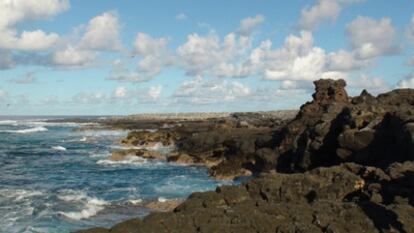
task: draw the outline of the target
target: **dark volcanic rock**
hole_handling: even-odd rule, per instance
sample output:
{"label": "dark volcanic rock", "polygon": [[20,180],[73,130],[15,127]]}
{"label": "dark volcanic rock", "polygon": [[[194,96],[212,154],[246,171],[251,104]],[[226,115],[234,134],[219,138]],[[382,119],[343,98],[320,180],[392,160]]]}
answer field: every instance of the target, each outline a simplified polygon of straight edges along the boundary
{"label": "dark volcanic rock", "polygon": [[365,91],[355,98],[349,98],[344,88],[346,83],[342,80],[320,80],[315,82],[316,90],[312,101],[303,105],[297,117],[274,135],[274,147],[276,151],[273,164],[278,170],[287,172],[308,170],[320,166],[330,166],[346,162],[356,162],[361,164],[385,168],[393,162],[400,162],[408,160],[414,160],[414,132],[413,128],[414,116],[414,90],[408,89],[394,91],[374,97]]}
{"label": "dark volcanic rock", "polygon": [[402,164],[395,164],[388,169],[388,173],[376,177],[368,174],[376,171],[372,168],[354,164],[348,164],[327,168],[320,168],[301,174],[266,173],[240,186],[225,186],[217,188],[215,192],[194,193],[183,203],[175,208],[173,212],[151,214],[142,220],[134,219],[119,224],[110,229],[93,229],[80,232],[89,233],[117,233],[132,232],[136,233],[167,232],[292,232],[414,232],[413,220],[414,212],[413,206],[397,200],[403,197],[396,195],[393,204],[389,205],[362,197],[368,190],[373,182],[386,182],[394,189],[409,188],[411,184],[399,180],[407,178],[407,172],[413,172],[413,162]]}
{"label": "dark volcanic rock", "polygon": [[221,178],[230,178],[252,172],[259,175],[241,186],[222,186],[213,191],[193,194],[171,212],[153,213],[143,219],[134,219],[119,224],[110,229],[97,228],[81,232],[89,233],[160,232],[273,232],[281,233],[304,232],[414,232],[414,89],[395,90],[375,97],[364,91],[354,99],[347,96],[344,80],[320,80],[315,82],[316,89],[312,101],[303,105],[295,118],[284,125],[284,121],[270,120],[259,114],[234,114],[229,118],[204,122],[188,122],[169,130],[161,131],[151,136],[141,133],[131,136],[128,141],[141,145],[153,140],[160,140],[165,144],[175,143],[177,149],[167,160],[176,162],[205,164],[209,166],[211,175]]}

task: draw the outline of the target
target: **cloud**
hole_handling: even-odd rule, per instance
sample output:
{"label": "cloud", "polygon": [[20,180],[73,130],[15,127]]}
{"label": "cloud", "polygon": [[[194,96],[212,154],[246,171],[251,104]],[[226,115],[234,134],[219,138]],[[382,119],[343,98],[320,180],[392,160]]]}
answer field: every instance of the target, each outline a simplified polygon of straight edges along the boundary
{"label": "cloud", "polygon": [[237,30],[236,33],[237,33],[243,36],[247,36],[251,35],[253,31],[257,26],[261,24],[265,21],[265,17],[261,15],[257,15],[254,17],[250,17],[243,19],[240,21],[240,25]]}
{"label": "cloud", "polygon": [[136,37],[134,45],[136,54],[143,58],[138,62],[138,70],[141,76],[148,77],[149,80],[154,77],[160,73],[163,67],[169,64],[170,60],[170,55],[167,48],[168,38],[154,38],[147,34],[143,33],[138,33]]}
{"label": "cloud", "polygon": [[120,39],[120,27],[118,17],[115,12],[106,12],[91,19],[86,27],[86,31],[79,45],[80,48],[88,50],[101,50],[114,51],[122,49],[122,45]]}
{"label": "cloud", "polygon": [[345,74],[338,71],[329,71],[326,65],[328,57],[323,49],[318,47],[313,47],[313,37],[311,33],[307,31],[301,31],[300,36],[290,35],[285,39],[285,43],[281,48],[274,50],[269,49],[264,52],[265,59],[264,78],[270,80],[278,80],[285,81],[283,80],[298,81],[312,81],[321,78],[344,78]]}
{"label": "cloud", "polygon": [[106,100],[107,96],[104,93],[100,92],[89,93],[85,92],[80,92],[72,97],[72,101],[71,102],[75,104],[94,105],[98,105],[106,102]]}
{"label": "cloud", "polygon": [[11,49],[31,51],[43,51],[49,49],[56,44],[59,39],[59,35],[55,33],[47,33],[39,29],[32,31],[23,31],[20,35],[15,27],[21,23],[29,20],[46,19],[54,16],[70,8],[69,0],[47,0],[43,1],[29,0],[2,0],[0,3],[0,15],[2,16],[0,20],[0,48],[7,49]]}
{"label": "cloud", "polygon": [[317,0],[313,6],[309,6],[302,9],[300,18],[298,23],[301,30],[305,30],[312,31],[316,29],[323,23],[327,21],[330,22],[335,22],[343,8],[347,7],[351,5],[360,3],[366,0]]}
{"label": "cloud", "polygon": [[180,13],[176,15],[175,18],[177,20],[181,20],[179,21],[186,20],[188,18],[186,14],[182,13]]}
{"label": "cloud", "polygon": [[372,61],[368,60],[360,60],[353,51],[351,52],[345,50],[341,50],[334,52],[328,54],[327,65],[329,70],[346,71],[350,71],[359,70],[372,65]]}
{"label": "cloud", "polygon": [[251,47],[251,37],[239,36],[234,33],[227,34],[221,42],[220,38],[214,32],[210,32],[207,36],[201,36],[196,33],[187,36],[187,41],[182,45],[177,48],[178,65],[185,70],[187,74],[191,76],[202,75],[207,75],[217,77],[244,77],[250,75],[253,69],[248,61],[240,63],[239,60],[242,60]]}
{"label": "cloud", "polygon": [[52,64],[67,68],[82,68],[90,66],[97,58],[101,52],[108,51],[118,51],[122,50],[122,45],[119,38],[120,31],[119,21],[116,12],[105,12],[93,18],[89,21],[82,36],[79,40],[74,39],[68,40],[64,46],[58,49],[53,52],[51,62]]}
{"label": "cloud", "polygon": [[414,75],[412,74],[410,75],[409,75],[405,78],[399,81],[396,86],[398,88],[414,88]]}
{"label": "cloud", "polygon": [[160,98],[162,91],[163,87],[160,85],[156,85],[158,86],[153,86],[149,88],[148,94],[149,98],[153,100],[154,101],[158,100]]}
{"label": "cloud", "polygon": [[127,103],[131,104],[148,103],[152,103],[157,102],[160,98],[162,93],[163,87],[160,85],[155,85],[157,86],[152,86],[147,89],[149,90],[141,89],[143,88],[137,89],[127,89],[126,87],[122,86],[118,87],[114,90],[110,99],[110,102],[114,103],[119,102]]}
{"label": "cloud", "polygon": [[351,78],[347,80],[347,83],[350,88],[361,89],[365,89],[375,94],[382,93],[388,91],[392,89],[390,85],[383,79],[379,77],[370,77],[366,74],[362,74],[357,77]]}
{"label": "cloud", "polygon": [[125,87],[119,87],[115,89],[113,95],[116,98],[122,98],[126,96],[127,95],[127,91]]}
{"label": "cloud", "polygon": [[73,47],[69,45],[65,49],[56,51],[52,56],[52,62],[56,65],[66,67],[83,67],[87,66],[92,63],[95,59],[97,55],[97,53],[91,51],[78,49]]}
{"label": "cloud", "polygon": [[12,82],[16,84],[31,84],[37,81],[37,79],[35,73],[36,72],[30,72],[26,74],[22,77],[10,80]]}
{"label": "cloud", "polygon": [[3,15],[0,19],[0,28],[5,28],[14,26],[22,21],[42,19],[46,19],[54,16],[60,13],[69,9],[70,5],[69,0],[44,0],[40,1],[36,0],[0,0],[0,15]]}
{"label": "cloud", "polygon": [[15,30],[7,29],[0,29],[0,48],[7,49],[12,49],[32,51],[43,51],[48,49],[52,47],[56,44],[59,39],[59,34],[53,33],[47,34],[41,30],[29,31],[23,31],[18,37]]}
{"label": "cloud", "polygon": [[307,7],[301,10],[301,17],[299,21],[299,28],[306,30],[313,30],[317,28],[321,23],[327,20],[334,21],[340,15],[341,7],[337,0],[318,0],[316,4],[310,7]]}
{"label": "cloud", "polygon": [[346,26],[346,30],[350,40],[352,48],[354,49],[358,58],[363,59],[368,59],[381,56],[386,55],[392,54],[398,51],[398,47],[395,43],[395,39],[396,31],[393,26],[390,18],[384,18],[377,20],[367,17],[358,16],[356,19]]}
{"label": "cloud", "polygon": [[183,101],[188,103],[203,104],[211,104],[225,102],[231,102],[247,97],[251,95],[251,89],[247,86],[239,82],[231,82],[220,80],[213,80],[205,81],[201,76],[197,76],[197,77],[191,80],[187,80],[183,82],[179,89],[173,94],[179,101]]}

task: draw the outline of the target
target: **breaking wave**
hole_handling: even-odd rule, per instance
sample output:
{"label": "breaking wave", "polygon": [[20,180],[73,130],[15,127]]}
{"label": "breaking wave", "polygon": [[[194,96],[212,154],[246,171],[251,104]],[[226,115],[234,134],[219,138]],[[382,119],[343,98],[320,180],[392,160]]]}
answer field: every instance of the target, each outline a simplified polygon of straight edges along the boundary
{"label": "breaking wave", "polygon": [[61,146],[55,146],[51,147],[51,149],[59,151],[66,151],[67,149],[65,147]]}
{"label": "breaking wave", "polygon": [[41,126],[39,126],[35,127],[26,129],[12,130],[1,130],[0,132],[9,133],[26,134],[40,132],[48,131],[49,130],[45,127]]}
{"label": "breaking wave", "polygon": [[95,197],[91,197],[87,195],[84,191],[66,190],[63,193],[57,196],[59,200],[75,205],[80,206],[80,210],[77,211],[59,212],[59,214],[65,217],[70,219],[77,220],[86,219],[96,215],[98,212],[103,210],[109,203],[101,199]]}

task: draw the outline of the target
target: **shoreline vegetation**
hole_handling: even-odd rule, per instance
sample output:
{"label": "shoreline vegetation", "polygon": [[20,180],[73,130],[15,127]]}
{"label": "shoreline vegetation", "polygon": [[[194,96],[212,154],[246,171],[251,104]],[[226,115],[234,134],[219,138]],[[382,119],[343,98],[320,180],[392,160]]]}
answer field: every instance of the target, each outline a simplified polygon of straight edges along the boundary
{"label": "shoreline vegetation", "polygon": [[[248,176],[253,177],[239,186],[222,186],[213,191],[192,194],[183,202],[170,203],[164,211],[156,211],[142,219],[137,218],[120,223],[109,229],[100,228],[78,231],[78,233],[187,232],[378,232],[414,232],[414,161],[414,89],[399,89],[374,97],[364,90],[359,96],[349,97],[345,89],[346,83],[342,80],[317,80],[313,100],[302,105],[299,111],[283,111],[248,113],[149,114],[101,119],[99,127],[129,130],[128,136],[121,141],[128,150],[113,151],[112,160],[120,160],[133,156],[182,164],[202,165],[207,167],[211,176],[217,179],[232,179]],[[150,148],[166,148],[165,152],[159,152]],[[79,130],[94,129],[90,126]]]}

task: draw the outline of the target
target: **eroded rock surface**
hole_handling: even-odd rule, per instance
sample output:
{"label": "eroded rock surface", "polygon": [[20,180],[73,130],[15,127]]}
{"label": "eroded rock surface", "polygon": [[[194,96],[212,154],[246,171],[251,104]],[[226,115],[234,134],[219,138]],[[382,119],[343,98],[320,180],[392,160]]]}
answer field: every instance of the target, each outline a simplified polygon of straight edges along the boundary
{"label": "eroded rock surface", "polygon": [[[293,174],[265,173],[241,186],[221,186],[214,191],[199,193],[194,193],[184,202],[171,212],[161,213],[153,213],[143,219],[133,219],[116,225],[110,229],[97,228],[78,232],[91,233],[113,233],[208,232],[305,232],[414,232],[413,218],[414,214],[414,207],[408,203],[413,200],[413,192],[405,192],[413,187],[414,164],[410,162],[393,164],[387,171],[376,168],[352,164],[316,169],[303,173]],[[378,188],[385,193],[375,193]],[[375,196],[380,194],[381,198]]]}
{"label": "eroded rock surface", "polygon": [[213,191],[193,194],[171,212],[153,213],[143,219],[134,219],[120,223],[109,229],[97,228],[79,232],[89,233],[188,232],[273,232],[281,233],[294,232],[414,232],[414,89],[395,90],[375,97],[364,90],[358,97],[349,97],[345,90],[346,83],[342,80],[317,80],[313,100],[303,105],[294,119],[287,122],[272,120],[248,120],[242,113],[235,117],[200,123],[185,123],[171,129],[173,137],[160,137],[169,144],[172,138],[177,149],[167,160],[176,162],[209,164],[211,175],[221,178],[229,178],[251,172],[259,175],[241,186],[222,186]]}
{"label": "eroded rock surface", "polygon": [[[299,113],[294,120],[285,126],[282,130],[275,132],[273,139],[273,145],[266,147],[275,149],[273,155],[265,155],[267,169],[272,168],[269,162],[280,171],[291,172],[305,171],[316,167],[337,165],[343,162],[355,162],[361,164],[385,168],[393,162],[402,162],[408,160],[414,160],[414,133],[413,129],[414,115],[414,90],[410,89],[395,90],[375,97],[364,91],[359,96],[352,98],[348,97],[344,88],[346,83],[342,80],[320,80],[315,82],[316,90],[312,101],[302,106]],[[263,155],[258,154],[258,158],[263,160]]]}

